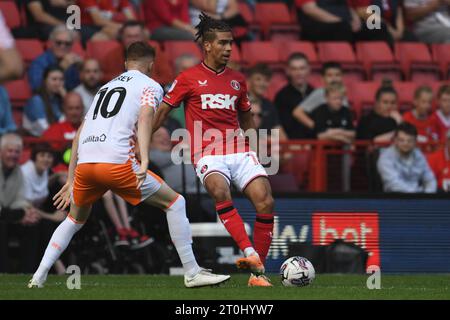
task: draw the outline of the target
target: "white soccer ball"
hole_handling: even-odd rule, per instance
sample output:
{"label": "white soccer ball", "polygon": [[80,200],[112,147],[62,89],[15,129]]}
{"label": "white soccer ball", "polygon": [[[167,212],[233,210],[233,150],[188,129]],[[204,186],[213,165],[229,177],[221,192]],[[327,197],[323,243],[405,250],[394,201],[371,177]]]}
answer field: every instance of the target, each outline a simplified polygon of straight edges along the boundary
{"label": "white soccer ball", "polygon": [[306,286],[312,283],[315,278],[315,270],[311,262],[307,259],[303,257],[298,256],[294,256],[289,258],[281,265],[280,270],[281,281],[284,286],[289,287],[301,287]]}

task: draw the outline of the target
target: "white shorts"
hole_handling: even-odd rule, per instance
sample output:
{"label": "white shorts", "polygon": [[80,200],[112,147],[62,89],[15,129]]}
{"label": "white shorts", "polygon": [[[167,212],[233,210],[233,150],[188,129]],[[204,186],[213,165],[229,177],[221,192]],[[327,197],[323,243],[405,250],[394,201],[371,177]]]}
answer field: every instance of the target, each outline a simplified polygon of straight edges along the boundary
{"label": "white shorts", "polygon": [[213,173],[218,173],[225,177],[229,185],[233,183],[239,190],[243,191],[249,183],[258,177],[262,176],[267,177],[267,174],[265,170],[258,160],[255,152],[246,152],[244,153],[239,153],[224,155],[210,155],[202,157],[198,162],[196,166],[196,172],[203,186],[206,177]]}

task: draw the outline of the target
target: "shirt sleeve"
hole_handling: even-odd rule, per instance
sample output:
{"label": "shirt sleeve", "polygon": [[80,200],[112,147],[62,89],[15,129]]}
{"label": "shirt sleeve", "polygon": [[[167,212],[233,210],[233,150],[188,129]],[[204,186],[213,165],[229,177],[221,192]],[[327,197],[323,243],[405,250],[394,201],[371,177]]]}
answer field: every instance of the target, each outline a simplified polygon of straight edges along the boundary
{"label": "shirt sleeve", "polygon": [[437,182],[435,176],[426,159],[424,155],[420,151],[420,162],[424,169],[423,182],[424,188],[424,192],[427,193],[435,193],[437,190]]}
{"label": "shirt sleeve", "polygon": [[312,113],[316,108],[325,103],[326,103],[324,95],[324,89],[316,89],[302,101],[299,105],[304,111],[308,113]]}
{"label": "shirt sleeve", "polygon": [[241,88],[241,95],[238,104],[238,110],[243,111],[245,112],[250,110],[251,108],[251,103],[250,103],[247,89],[246,82],[245,80],[244,80],[240,82]]}
{"label": "shirt sleeve", "polygon": [[163,88],[159,89],[153,86],[148,86],[143,89],[143,91],[141,97],[141,107],[150,107],[154,109],[156,111],[158,107],[162,100],[163,93],[162,89]]}
{"label": "shirt sleeve", "polygon": [[184,74],[180,74],[174,81],[166,94],[163,99],[163,103],[164,102],[173,107],[178,107],[182,101],[188,98],[190,90],[189,83]]}
{"label": "shirt sleeve", "polygon": [[409,183],[403,179],[398,171],[395,167],[395,163],[396,161],[391,155],[390,149],[386,149],[380,156],[377,164],[377,168],[383,182],[383,187],[385,192],[394,192],[413,193],[418,191],[415,186]]}
{"label": "shirt sleeve", "polygon": [[295,0],[295,5],[297,8],[301,8],[304,5],[308,3],[315,2],[317,1],[314,0]]}
{"label": "shirt sleeve", "polygon": [[8,27],[7,26],[1,11],[0,12],[0,49],[12,49],[14,46],[14,40],[12,36]]}

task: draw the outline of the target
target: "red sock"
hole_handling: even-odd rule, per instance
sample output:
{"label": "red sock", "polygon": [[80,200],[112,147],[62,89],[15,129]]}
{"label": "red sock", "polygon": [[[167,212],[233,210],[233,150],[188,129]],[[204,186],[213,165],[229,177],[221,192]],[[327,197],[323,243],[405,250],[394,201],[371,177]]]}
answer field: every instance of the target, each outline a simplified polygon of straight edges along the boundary
{"label": "red sock", "polygon": [[272,234],[274,222],[274,214],[256,214],[256,220],[254,226],[253,240],[254,242],[256,252],[258,253],[261,260],[264,265],[272,240]]}
{"label": "red sock", "polygon": [[238,212],[234,207],[232,201],[225,201],[216,203],[216,209],[222,222],[229,233],[234,240],[242,251],[249,247],[253,247],[247,234],[244,225],[243,221]]}

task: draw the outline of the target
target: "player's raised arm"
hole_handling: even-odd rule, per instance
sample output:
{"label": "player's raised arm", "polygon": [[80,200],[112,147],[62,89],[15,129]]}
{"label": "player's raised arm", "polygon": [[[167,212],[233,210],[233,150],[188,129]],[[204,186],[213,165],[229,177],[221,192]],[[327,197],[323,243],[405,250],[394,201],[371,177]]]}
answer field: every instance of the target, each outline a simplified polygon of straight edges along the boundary
{"label": "player's raised arm", "polygon": [[84,120],[78,129],[72,144],[71,154],[68,172],[68,177],[66,182],[64,186],[60,190],[53,198],[54,202],[54,206],[59,210],[65,210],[70,203],[70,199],[72,191],[74,179],[75,171],[78,159],[78,146],[80,133],[84,124]]}
{"label": "player's raised arm", "polygon": [[153,119],[152,132],[153,133],[157,131],[160,128],[167,118],[170,112],[173,108],[166,103],[162,102],[159,107]]}

